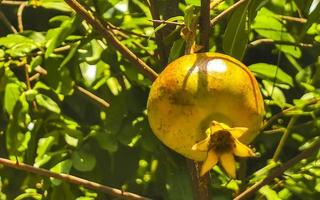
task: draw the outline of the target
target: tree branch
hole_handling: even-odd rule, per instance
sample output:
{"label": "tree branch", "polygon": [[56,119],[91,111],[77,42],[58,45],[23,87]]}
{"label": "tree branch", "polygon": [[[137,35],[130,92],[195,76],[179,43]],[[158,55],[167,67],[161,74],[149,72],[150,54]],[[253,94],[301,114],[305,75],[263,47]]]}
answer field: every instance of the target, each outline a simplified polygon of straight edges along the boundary
{"label": "tree branch", "polygon": [[157,73],[131,51],[119,41],[109,29],[103,25],[103,21],[102,23],[98,18],[94,16],[90,13],[76,0],[65,0],[65,2],[87,21],[90,24],[97,30],[101,33],[104,38],[112,45],[125,57],[130,61],[145,75],[150,79],[153,81],[158,77]]}
{"label": "tree branch", "polygon": [[203,52],[207,52],[209,49],[209,42],[210,24],[210,0],[201,0],[200,20],[199,25],[200,23],[200,45],[204,47],[200,50]]}
{"label": "tree branch", "polygon": [[89,181],[75,176],[61,173],[56,173],[45,169],[39,168],[29,165],[22,163],[17,163],[13,161],[4,158],[0,158],[0,164],[1,164],[8,167],[13,168],[24,171],[37,174],[43,176],[47,177],[51,177],[64,181],[78,185],[80,185],[93,190],[97,191],[123,199],[130,200],[151,200],[151,199],[132,193],[123,191],[118,189],[103,185],[102,185],[98,183]]}
{"label": "tree branch", "polygon": [[281,175],[287,170],[294,165],[303,159],[313,155],[315,153],[317,153],[320,147],[320,141],[319,141],[309,148],[303,151],[299,154],[285,163],[281,166],[276,169],[267,177],[261,181],[256,183],[246,190],[239,195],[235,198],[232,200],[242,200],[247,199],[251,196],[262,187],[265,185],[266,185],[273,181],[274,179],[275,178]]}
{"label": "tree branch", "polygon": [[[165,66],[167,64],[168,58],[168,52],[165,47],[164,41],[163,32],[162,30],[159,30],[155,32],[155,40],[157,44],[157,48],[159,55],[160,62],[162,66]],[[160,14],[159,16],[157,2],[156,0],[149,0],[149,7],[153,20],[160,20]],[[155,30],[158,26],[159,25],[155,22],[153,22],[153,26]]]}
{"label": "tree branch", "polygon": [[217,16],[211,20],[210,24],[212,25],[210,26],[213,26],[219,21],[235,10],[237,8],[244,3],[248,1],[249,0],[240,0],[234,4],[227,9],[222,12]]}
{"label": "tree branch", "polygon": [[207,172],[204,176],[200,177],[199,174],[201,167],[201,163],[199,162],[193,161],[195,160],[186,159],[188,170],[190,174],[191,178],[193,193],[193,195],[194,199],[199,200],[209,200],[209,196],[208,187],[210,180],[209,172],[208,174]]}
{"label": "tree branch", "polygon": [[[188,170],[190,174],[191,178],[194,197],[194,199],[201,200],[209,200],[209,189],[210,177],[208,172],[204,176],[200,176],[200,172],[202,163],[187,159],[186,161],[187,161]],[[210,20],[210,0],[201,0],[200,16],[199,20],[200,30],[200,44],[202,47],[201,51],[203,52],[207,52],[209,48],[209,42]],[[189,48],[186,53],[189,54]],[[195,30],[194,33],[195,35]]]}

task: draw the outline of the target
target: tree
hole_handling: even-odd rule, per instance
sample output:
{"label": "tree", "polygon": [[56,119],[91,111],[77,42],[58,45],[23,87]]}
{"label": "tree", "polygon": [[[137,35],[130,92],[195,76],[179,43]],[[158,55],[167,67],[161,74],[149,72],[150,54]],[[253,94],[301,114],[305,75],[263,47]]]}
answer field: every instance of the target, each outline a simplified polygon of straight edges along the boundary
{"label": "tree", "polygon": [[[320,64],[319,44],[320,40],[320,4],[318,0],[297,1],[268,0],[212,0],[144,0],[92,0],[44,0],[12,1],[2,0],[0,6],[0,103],[0,199],[113,199],[118,197],[126,199],[206,199],[208,192],[213,199],[242,199],[249,197],[272,199],[316,199],[320,192],[319,146]],[[152,133],[147,120],[146,105],[149,90],[152,82],[168,63],[188,52],[221,52],[243,61],[258,79],[265,103],[265,122],[258,137],[251,144],[261,156],[255,159],[241,160],[237,179],[231,179],[216,165],[210,173],[211,177],[207,187],[200,186],[195,173],[191,173],[194,164],[163,145]]]}

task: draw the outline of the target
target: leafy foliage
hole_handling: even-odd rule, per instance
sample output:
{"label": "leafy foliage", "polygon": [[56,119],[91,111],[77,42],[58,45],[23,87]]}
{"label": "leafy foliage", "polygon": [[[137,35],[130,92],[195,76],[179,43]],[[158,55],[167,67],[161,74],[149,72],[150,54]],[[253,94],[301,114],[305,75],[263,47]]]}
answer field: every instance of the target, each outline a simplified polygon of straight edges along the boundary
{"label": "leafy foliage", "polygon": [[[0,156],[60,173],[72,174],[93,181],[156,199],[193,199],[191,181],[184,158],[171,151],[157,140],[150,129],[147,119],[146,103],[151,81],[109,43],[89,24],[78,15],[62,0],[29,0],[23,12],[24,31],[12,33],[2,16],[0,23]],[[247,160],[247,170],[242,170],[238,180],[230,180],[218,166],[213,168],[211,188],[214,198],[229,199],[242,189],[263,179],[278,163],[270,161],[282,134],[286,130],[290,116],[298,116],[298,122],[293,127],[279,161],[284,162],[296,155],[319,139],[320,117],[320,22],[319,17],[320,3],[316,0],[278,0],[268,1],[250,0],[236,9],[233,13],[210,28],[209,51],[223,52],[244,61],[259,80],[266,104],[266,121],[279,112],[285,110],[281,116],[262,132],[252,144],[260,154],[259,158]],[[185,9],[191,6],[199,13],[200,0],[158,0],[156,8],[162,19],[167,20],[169,24],[162,24],[155,29],[151,21],[152,17],[148,3],[154,1],[122,0],[83,0],[82,3],[104,21],[115,25],[110,27],[117,38],[135,54],[158,72],[163,71],[162,60],[171,60],[183,55],[186,42],[180,34],[182,26],[169,23],[175,22],[189,24],[199,14],[187,15]],[[58,180],[15,170],[0,165],[0,199],[107,199],[106,195]],[[282,176],[260,189],[254,198],[261,199],[316,199],[320,193],[320,152],[293,166]],[[1,11],[16,28],[17,8],[2,1]],[[108,102],[110,107],[101,106],[78,90],[78,85]],[[212,18],[228,8],[237,1],[228,0],[211,9]],[[164,50],[159,48],[156,33],[161,33]],[[165,51],[167,58],[159,57],[161,49]]]}

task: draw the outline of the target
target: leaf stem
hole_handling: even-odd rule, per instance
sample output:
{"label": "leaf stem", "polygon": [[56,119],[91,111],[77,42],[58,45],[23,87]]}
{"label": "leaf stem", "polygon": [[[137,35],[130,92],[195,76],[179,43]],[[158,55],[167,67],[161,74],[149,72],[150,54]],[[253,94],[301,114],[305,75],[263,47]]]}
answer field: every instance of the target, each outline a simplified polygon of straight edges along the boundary
{"label": "leaf stem", "polygon": [[80,185],[90,189],[94,190],[120,198],[120,199],[133,200],[150,200],[152,199],[148,198],[132,193],[123,191],[122,190],[103,185],[98,183],[89,181],[75,176],[61,173],[57,173],[44,169],[32,166],[27,164],[21,163],[19,163],[3,158],[0,157],[0,164],[12,168],[36,174],[47,177],[51,177],[64,181],[78,185]]}

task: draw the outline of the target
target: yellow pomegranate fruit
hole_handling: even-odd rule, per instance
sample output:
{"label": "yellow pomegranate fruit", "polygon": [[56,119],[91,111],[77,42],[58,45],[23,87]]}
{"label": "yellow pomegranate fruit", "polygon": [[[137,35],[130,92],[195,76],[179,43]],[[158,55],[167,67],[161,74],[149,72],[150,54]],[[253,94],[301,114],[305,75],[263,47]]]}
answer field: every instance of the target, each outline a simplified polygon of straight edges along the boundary
{"label": "yellow pomegranate fruit", "polygon": [[[169,64],[154,82],[149,95],[147,107],[149,123],[154,133],[165,145],[188,158],[198,161],[205,161],[202,174],[206,172],[215,164],[220,160],[223,167],[229,163],[227,161],[234,159],[232,155],[252,156],[253,152],[244,145],[252,141],[257,134],[262,122],[264,110],[263,101],[257,82],[252,73],[248,70],[246,66],[239,61],[229,56],[217,53],[201,53],[182,56]],[[226,170],[229,175],[235,177],[234,167]],[[212,159],[210,163],[206,164],[208,159]],[[207,142],[204,147],[202,143]],[[211,133],[207,132],[211,129]]]}

